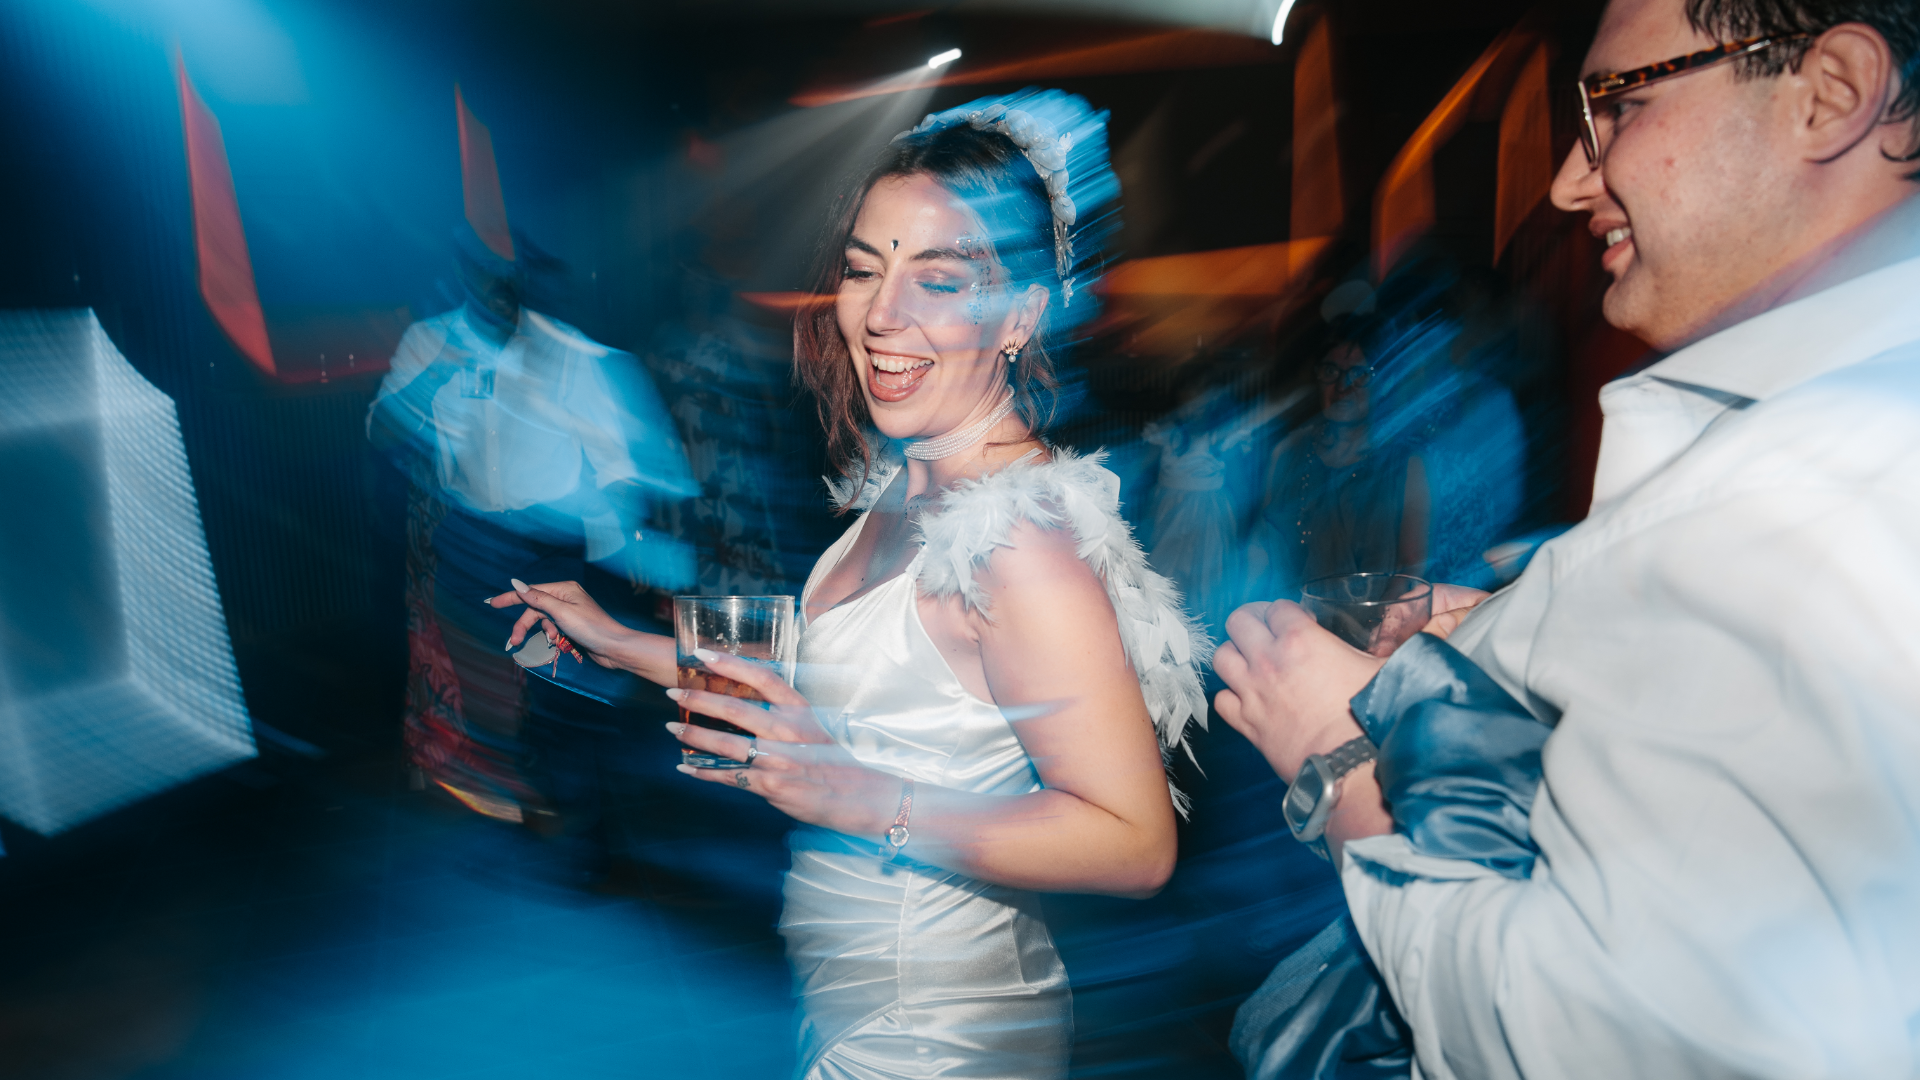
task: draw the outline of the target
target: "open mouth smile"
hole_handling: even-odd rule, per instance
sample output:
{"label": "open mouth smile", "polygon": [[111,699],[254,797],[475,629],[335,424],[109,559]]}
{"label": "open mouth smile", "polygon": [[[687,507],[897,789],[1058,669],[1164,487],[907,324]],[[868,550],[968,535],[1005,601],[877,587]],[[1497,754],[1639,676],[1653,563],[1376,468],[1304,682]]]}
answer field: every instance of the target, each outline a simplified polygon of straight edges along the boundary
{"label": "open mouth smile", "polygon": [[1621,225],[1606,230],[1602,236],[1605,247],[1600,260],[1603,269],[1618,276],[1628,260],[1633,249],[1633,228],[1629,225]]}
{"label": "open mouth smile", "polygon": [[897,402],[911,395],[932,368],[934,360],[895,354],[870,352],[868,358],[868,378],[870,391],[876,399],[888,402]]}

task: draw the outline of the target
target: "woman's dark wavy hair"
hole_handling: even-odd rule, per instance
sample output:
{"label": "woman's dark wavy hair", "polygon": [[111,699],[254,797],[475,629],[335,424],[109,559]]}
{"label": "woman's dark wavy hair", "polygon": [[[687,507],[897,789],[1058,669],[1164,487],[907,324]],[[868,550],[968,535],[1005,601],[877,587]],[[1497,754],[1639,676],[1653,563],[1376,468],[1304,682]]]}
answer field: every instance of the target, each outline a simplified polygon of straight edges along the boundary
{"label": "woman's dark wavy hair", "polygon": [[[1907,155],[1896,160],[1913,161],[1920,157],[1920,84],[1920,3],[1915,0],[1686,0],[1685,13],[1692,28],[1722,41],[1802,33],[1815,36],[1843,23],[1861,23],[1874,29],[1887,41],[1902,84],[1883,120],[1890,122],[1909,121],[1914,127]],[[1739,75],[1746,78],[1774,76],[1791,69],[1797,71],[1810,42],[1802,41],[1786,43],[1734,61]],[[1920,171],[1907,177],[1920,180]]]}
{"label": "woman's dark wavy hair", "polygon": [[[854,177],[834,200],[815,254],[810,291],[822,300],[801,313],[794,326],[795,380],[812,392],[826,434],[829,465],[841,477],[863,481],[871,472],[874,456],[872,420],[829,298],[838,291],[844,271],[846,245],[865,199],[876,184],[890,177],[928,176],[964,200],[984,224],[990,259],[1004,272],[1000,283],[1016,297],[1034,283],[1049,289],[1052,308],[1061,302],[1050,198],[1034,167],[1004,135],[961,124],[900,138],[888,146],[865,172]],[[1059,383],[1044,331],[1049,318],[1044,318],[1015,364],[1007,365],[1017,413],[1037,438],[1043,436],[1058,409]]]}

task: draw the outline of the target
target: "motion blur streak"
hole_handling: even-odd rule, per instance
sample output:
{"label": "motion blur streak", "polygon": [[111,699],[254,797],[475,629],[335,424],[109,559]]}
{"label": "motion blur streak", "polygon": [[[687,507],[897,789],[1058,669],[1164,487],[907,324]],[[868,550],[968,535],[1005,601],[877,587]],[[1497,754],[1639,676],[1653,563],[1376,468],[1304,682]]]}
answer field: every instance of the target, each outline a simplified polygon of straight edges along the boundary
{"label": "motion blur streak", "polygon": [[872,82],[850,87],[830,87],[803,92],[792,97],[789,103],[804,108],[811,108],[923,88],[929,89],[943,83],[930,73],[938,67],[930,62]]}
{"label": "motion blur streak", "polygon": [[268,375],[277,375],[220,126],[189,79],[181,51],[176,47],[174,58],[192,193],[195,244],[199,265],[199,289],[217,323],[246,358]]}
{"label": "motion blur streak", "polygon": [[154,793],[252,756],[255,751],[173,401],[139,375],[109,340],[91,312],[12,312],[0,318],[0,498],[17,511],[0,538],[0,815],[45,834],[58,832]]}
{"label": "motion blur streak", "polygon": [[1288,16],[1295,5],[1296,0],[1283,0],[1275,16],[1270,39],[1272,44],[1277,46],[1283,43],[1285,27]]}
{"label": "motion blur streak", "polygon": [[1493,241],[1493,260],[1496,264],[1522,222],[1546,196],[1553,178],[1554,164],[1551,141],[1550,99],[1547,77],[1549,62],[1547,46],[1543,43],[1534,47],[1502,112],[1499,133],[1495,227]]}
{"label": "motion blur streak", "polygon": [[510,262],[516,258],[489,129],[475,118],[456,84],[455,92],[465,216],[474,231],[493,253]]}
{"label": "motion blur streak", "polygon": [[1103,289],[1109,295],[1273,296],[1282,294],[1331,242],[1323,236],[1279,243],[1132,260],[1113,269]]}
{"label": "motion blur streak", "polygon": [[1317,21],[1297,56],[1294,77],[1292,184],[1290,215],[1290,235],[1297,240],[1310,237],[1336,236],[1344,222],[1343,173],[1339,146],[1337,118],[1339,110],[1334,87],[1329,26],[1324,17]]}
{"label": "motion blur streak", "polygon": [[[1182,30],[1140,36],[962,70],[954,70],[925,84],[933,87],[1055,81],[1079,77],[1271,63],[1279,57],[1268,43],[1239,35],[1200,30]],[[824,88],[795,95],[790,101],[797,106],[810,107],[895,92],[916,84],[900,78],[856,87]]]}
{"label": "motion blur streak", "polygon": [[1498,37],[1460,78],[1399,151],[1377,188],[1374,225],[1375,276],[1383,279],[1416,240],[1434,226],[1435,198],[1432,164],[1435,153],[1464,125],[1475,91],[1513,37],[1512,31]]}
{"label": "motion blur streak", "polygon": [[741,298],[751,304],[772,311],[791,311],[796,312],[834,303],[836,298],[832,294],[822,295],[803,292],[744,292],[739,294]]}
{"label": "motion blur streak", "polygon": [[1132,260],[1117,266],[1102,284],[1102,293],[1114,302],[1113,320],[1130,326],[1129,347],[1142,355],[1181,357],[1191,354],[1195,339],[1213,339],[1270,318],[1303,286],[1311,283],[1308,273],[1331,244],[1330,238],[1320,237],[1271,244]]}

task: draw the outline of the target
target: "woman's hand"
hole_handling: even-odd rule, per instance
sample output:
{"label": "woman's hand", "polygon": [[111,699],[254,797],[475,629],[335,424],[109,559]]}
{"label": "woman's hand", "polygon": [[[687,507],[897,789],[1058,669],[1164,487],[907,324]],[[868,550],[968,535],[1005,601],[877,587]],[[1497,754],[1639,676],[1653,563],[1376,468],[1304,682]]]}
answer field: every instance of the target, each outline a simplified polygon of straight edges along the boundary
{"label": "woman's hand", "polygon": [[521,644],[532,630],[539,626],[556,645],[562,637],[570,644],[577,658],[582,654],[600,666],[631,671],[659,684],[674,682],[671,639],[636,631],[618,622],[605,612],[577,582],[567,581],[530,586],[514,578],[514,591],[488,598],[487,603],[498,610],[524,603],[528,608],[515,623],[505,647],[510,650]]}
{"label": "woman's hand", "polygon": [[762,796],[772,805],[795,819],[855,836],[878,837],[891,826],[900,797],[901,779],[861,765],[821,729],[807,700],[767,667],[728,655],[703,651],[696,654],[711,672],[750,686],[768,700],[762,703],[703,690],[668,689],[667,694],[691,712],[723,720],[752,733],[749,737],[681,723],[668,723],[667,728],[687,747],[750,764],[744,769],[699,769],[683,763],[678,770],[702,780],[735,786]]}

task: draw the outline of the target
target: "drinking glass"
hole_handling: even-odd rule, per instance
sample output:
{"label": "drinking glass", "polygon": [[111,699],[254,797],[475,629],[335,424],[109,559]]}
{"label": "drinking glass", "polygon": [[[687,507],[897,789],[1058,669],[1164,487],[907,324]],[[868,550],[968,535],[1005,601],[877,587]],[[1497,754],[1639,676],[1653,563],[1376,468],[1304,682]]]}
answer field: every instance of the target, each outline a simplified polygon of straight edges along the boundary
{"label": "drinking glass", "polygon": [[[679,688],[710,691],[758,703],[767,699],[747,684],[710,672],[694,654],[697,649],[726,653],[767,666],[791,685],[794,671],[797,642],[795,597],[788,595],[769,596],[678,596],[674,598],[675,632]],[[744,762],[683,747],[683,762],[699,768],[730,769],[746,767]],[[725,732],[749,736],[753,734],[727,722],[691,712],[682,706],[681,722]]]}
{"label": "drinking glass", "polygon": [[1308,583],[1303,587],[1301,606],[1315,617],[1318,624],[1357,648],[1378,657],[1386,657],[1425,626],[1432,616],[1432,586],[1428,581],[1408,575],[1381,573],[1360,573],[1326,577]]}

